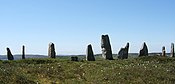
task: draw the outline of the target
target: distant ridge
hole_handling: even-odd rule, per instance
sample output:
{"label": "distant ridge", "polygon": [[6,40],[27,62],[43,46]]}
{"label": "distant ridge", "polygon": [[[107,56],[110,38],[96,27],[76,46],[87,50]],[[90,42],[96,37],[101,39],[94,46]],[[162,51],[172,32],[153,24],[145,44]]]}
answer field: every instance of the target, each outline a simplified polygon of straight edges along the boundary
{"label": "distant ridge", "polygon": [[[24,57],[29,58],[47,58],[47,56],[45,55],[35,55],[29,54]],[[13,55],[15,60],[19,60],[22,59],[22,55],[18,54],[17,55]],[[0,60],[7,60],[7,55],[0,55]]]}
{"label": "distant ridge", "polygon": [[[38,55],[28,54],[24,57],[29,58],[48,58],[48,56],[46,55]],[[148,56],[161,56],[162,53],[160,52],[153,52],[148,54],[150,55]],[[63,57],[68,56],[66,57],[77,56],[87,56],[85,55],[55,55],[58,57]],[[18,54],[16,54],[15,56],[14,54],[14,59],[17,60],[18,60],[22,59],[22,55]],[[0,55],[0,60],[7,60],[7,55]],[[131,56],[136,57],[138,56],[138,53],[129,53],[129,56],[133,57]],[[172,54],[170,53],[166,53],[167,56],[170,56]],[[95,54],[95,56],[100,56],[103,54]],[[118,56],[118,54],[113,54],[114,57]]]}

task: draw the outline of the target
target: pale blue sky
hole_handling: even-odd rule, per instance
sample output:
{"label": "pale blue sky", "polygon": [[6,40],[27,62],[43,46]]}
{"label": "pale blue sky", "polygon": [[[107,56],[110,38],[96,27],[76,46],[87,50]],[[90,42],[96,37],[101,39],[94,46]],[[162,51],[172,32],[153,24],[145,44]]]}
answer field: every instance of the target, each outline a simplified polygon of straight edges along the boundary
{"label": "pale blue sky", "polygon": [[130,52],[138,52],[141,46],[144,41],[146,42],[149,48],[149,52],[160,52],[162,46],[166,46],[167,52],[170,52],[170,46],[171,42],[175,42],[175,4],[175,0],[0,0],[0,54],[6,54],[6,47],[10,48],[13,54],[19,54],[21,51],[22,44],[26,45],[27,50],[27,54],[42,54],[47,55],[47,50],[49,42],[53,42],[56,46],[56,50],[57,54],[85,54],[86,50],[86,47],[90,42],[93,46],[94,53],[101,53],[100,41],[102,34],[109,34],[111,42],[113,53],[118,53],[119,49],[125,46],[127,42],[130,42]]}

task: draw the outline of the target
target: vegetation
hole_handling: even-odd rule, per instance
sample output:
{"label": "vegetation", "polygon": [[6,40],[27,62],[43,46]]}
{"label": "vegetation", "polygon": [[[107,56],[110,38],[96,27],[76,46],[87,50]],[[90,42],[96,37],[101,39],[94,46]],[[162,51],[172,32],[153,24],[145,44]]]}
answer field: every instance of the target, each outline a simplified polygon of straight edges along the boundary
{"label": "vegetation", "polygon": [[150,56],[148,57],[130,58],[126,60],[102,60],[99,56],[97,60],[98,61],[86,61],[82,60],[79,62],[75,62],[69,61],[70,57],[64,57],[53,59],[46,58],[34,59],[17,60],[13,61],[0,61],[0,83],[3,84],[57,84],[109,84],[126,84],[130,83],[137,84],[148,84],[146,83],[155,84],[159,83],[162,84],[174,84],[175,82],[175,58],[163,57],[154,56]]}

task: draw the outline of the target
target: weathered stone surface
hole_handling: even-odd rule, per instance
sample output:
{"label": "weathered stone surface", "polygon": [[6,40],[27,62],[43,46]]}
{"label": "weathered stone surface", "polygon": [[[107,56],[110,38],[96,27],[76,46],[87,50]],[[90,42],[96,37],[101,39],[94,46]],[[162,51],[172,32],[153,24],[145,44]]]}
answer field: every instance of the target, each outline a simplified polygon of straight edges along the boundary
{"label": "weathered stone surface", "polygon": [[72,58],[71,56],[71,61],[78,61],[78,57],[77,56],[73,56]]}
{"label": "weathered stone surface", "polygon": [[86,55],[86,60],[89,61],[95,61],[94,53],[93,52],[91,44],[87,46]]}
{"label": "weathered stone surface", "polygon": [[112,52],[111,48],[110,39],[109,41],[109,36],[107,35],[102,35],[101,43],[102,53],[102,57],[103,57],[108,60],[113,60]]}
{"label": "weathered stone surface", "polygon": [[50,43],[49,45],[48,52],[48,56],[51,58],[56,58],[56,56],[55,47],[53,43]]}
{"label": "weathered stone surface", "polygon": [[164,45],[162,48],[162,56],[166,56],[166,52],[165,47]]}
{"label": "weathered stone surface", "polygon": [[22,59],[25,59],[25,46],[23,44],[22,49]]}
{"label": "weathered stone surface", "polygon": [[171,43],[171,57],[175,57],[174,54],[174,43]]}
{"label": "weathered stone surface", "polygon": [[126,46],[124,47],[126,48],[121,48],[118,54],[119,55],[118,58],[121,59],[128,59],[128,55],[129,47],[129,43],[128,42]]}
{"label": "weathered stone surface", "polygon": [[14,60],[14,58],[9,48],[7,48],[7,56],[8,60]]}
{"label": "weathered stone surface", "polygon": [[146,43],[144,42],[141,48],[139,53],[139,57],[142,56],[148,56],[148,49]]}

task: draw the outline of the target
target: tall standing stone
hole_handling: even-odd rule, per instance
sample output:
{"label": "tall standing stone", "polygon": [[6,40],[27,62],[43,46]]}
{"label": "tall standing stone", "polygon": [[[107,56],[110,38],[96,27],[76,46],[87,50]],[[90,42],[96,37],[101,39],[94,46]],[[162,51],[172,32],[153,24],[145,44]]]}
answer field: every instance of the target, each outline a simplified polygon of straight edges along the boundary
{"label": "tall standing stone", "polygon": [[9,48],[7,48],[7,56],[8,60],[14,60],[14,58]]}
{"label": "tall standing stone", "polygon": [[162,56],[166,56],[166,52],[165,47],[164,45],[162,48]]}
{"label": "tall standing stone", "polygon": [[22,59],[25,59],[25,46],[23,44],[22,49]]}
{"label": "tall standing stone", "polygon": [[102,51],[102,55],[104,58],[109,60],[113,60],[112,52],[111,48],[110,39],[109,41],[109,36],[107,35],[102,35],[101,44]]}
{"label": "tall standing stone", "polygon": [[129,43],[128,42],[126,46],[124,47],[126,48],[121,48],[118,54],[119,55],[118,58],[121,59],[128,59],[128,55],[129,47]]}
{"label": "tall standing stone", "polygon": [[55,47],[53,43],[50,43],[49,46],[48,52],[48,56],[51,58],[56,58],[56,56]]}
{"label": "tall standing stone", "polygon": [[175,57],[174,54],[174,43],[171,43],[171,57]]}
{"label": "tall standing stone", "polygon": [[93,52],[91,44],[87,46],[86,55],[86,60],[89,61],[95,61],[94,53]]}
{"label": "tall standing stone", "polygon": [[139,57],[144,56],[148,56],[148,49],[146,43],[144,42],[139,52]]}

